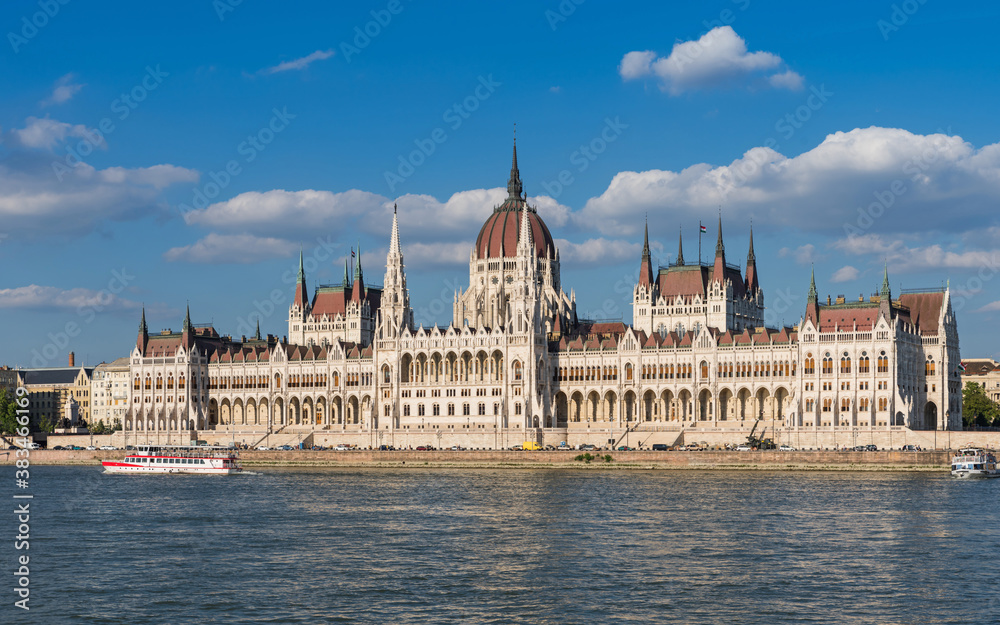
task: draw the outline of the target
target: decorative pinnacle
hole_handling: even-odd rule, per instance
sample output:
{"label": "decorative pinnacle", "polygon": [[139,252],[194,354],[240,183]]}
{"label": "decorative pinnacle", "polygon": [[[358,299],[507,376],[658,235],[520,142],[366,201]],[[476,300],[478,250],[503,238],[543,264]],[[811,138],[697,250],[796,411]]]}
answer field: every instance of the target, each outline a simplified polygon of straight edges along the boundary
{"label": "decorative pinnacle", "polygon": [[144,308],[144,303],[142,309],[141,318],[139,326],[139,334],[147,334],[148,330],[145,317]]}
{"label": "decorative pinnacle", "polygon": [[747,265],[755,264],[755,256],[753,240],[753,235],[752,224],[750,230],[750,239],[748,256],[747,261]]}
{"label": "decorative pinnacle", "polygon": [[186,315],[183,324],[183,331],[190,331],[192,326],[191,325],[190,312],[189,303],[187,304]]}
{"label": "decorative pinnacle", "polygon": [[722,231],[721,214],[721,209],[720,214],[718,221],[718,234],[716,250],[716,255],[718,256],[724,254],[724,248]]}
{"label": "decorative pinnacle", "polygon": [[884,266],[884,271],[883,282],[881,290],[880,295],[883,300],[887,300],[891,299],[891,295],[888,276],[887,271],[887,261]]}
{"label": "decorative pinnacle", "polygon": [[515,136],[513,146],[512,166],[507,186],[508,194],[508,199],[521,199],[523,191],[523,186],[519,174],[516,147],[516,125],[515,128]]}
{"label": "decorative pinnacle", "polygon": [[304,273],[303,251],[300,246],[300,258],[298,274],[297,281],[299,283],[304,283],[305,278]]}
{"label": "decorative pinnacle", "polygon": [[816,303],[818,299],[815,280],[815,271],[813,265],[811,272],[811,279],[809,292],[808,297],[808,303]]}
{"label": "decorative pinnacle", "polygon": [[644,241],[643,251],[642,253],[643,259],[648,259],[650,255],[649,243],[648,238],[648,218],[645,224]]}
{"label": "decorative pinnacle", "polygon": [[681,266],[684,265],[683,247],[682,238],[682,231],[679,226],[679,240],[678,244],[677,265]]}

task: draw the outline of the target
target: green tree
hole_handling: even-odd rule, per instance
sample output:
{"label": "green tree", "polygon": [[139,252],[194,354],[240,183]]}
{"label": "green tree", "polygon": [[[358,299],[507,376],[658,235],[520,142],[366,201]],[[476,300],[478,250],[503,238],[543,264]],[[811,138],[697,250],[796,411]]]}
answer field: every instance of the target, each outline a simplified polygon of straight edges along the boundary
{"label": "green tree", "polygon": [[104,420],[99,420],[97,424],[89,428],[91,433],[97,435],[101,435],[106,433],[107,429],[103,421]]}
{"label": "green tree", "polygon": [[16,413],[17,406],[15,402],[15,398],[5,389],[0,389],[0,433],[7,435],[14,435],[18,425],[16,421],[17,414]]}
{"label": "green tree", "polygon": [[44,432],[50,433],[54,431],[56,425],[56,421],[47,415],[43,415],[39,421],[38,426],[38,430]]}
{"label": "green tree", "polygon": [[1000,405],[990,399],[986,394],[982,386],[974,382],[967,382],[963,390],[963,420],[965,427],[1000,425]]}

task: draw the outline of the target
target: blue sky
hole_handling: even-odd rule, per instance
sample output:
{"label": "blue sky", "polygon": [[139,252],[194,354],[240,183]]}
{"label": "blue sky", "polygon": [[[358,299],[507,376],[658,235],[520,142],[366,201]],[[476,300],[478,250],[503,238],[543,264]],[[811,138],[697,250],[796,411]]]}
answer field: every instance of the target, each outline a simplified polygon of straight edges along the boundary
{"label": "blue sky", "polygon": [[631,319],[630,294],[637,271],[645,215],[658,262],[673,260],[679,227],[684,233],[687,260],[696,256],[698,221],[710,227],[703,246],[710,253],[721,208],[729,261],[744,264],[752,219],[759,272],[772,324],[799,322],[813,264],[820,293],[852,297],[877,291],[886,262],[894,290],[952,284],[964,356],[999,356],[1000,274],[1000,122],[996,115],[998,64],[991,31],[1000,9],[992,3],[846,2],[830,5],[726,0],[702,3],[510,2],[504,3],[400,2],[271,4],[206,0],[148,5],[7,1],[0,10],[0,260],[6,269],[0,287],[1,364],[61,365],[70,349],[91,365],[128,354],[144,303],[151,331],[179,327],[188,301],[194,321],[239,336],[260,317],[263,331],[283,336],[299,248],[306,250],[309,284],[340,281],[345,255],[360,244],[367,281],[381,283],[393,202],[398,203],[411,296],[418,321],[448,323],[452,292],[468,283],[468,253],[481,225],[504,194],[515,122],[523,184],[561,247],[563,288],[575,288],[582,317]]}

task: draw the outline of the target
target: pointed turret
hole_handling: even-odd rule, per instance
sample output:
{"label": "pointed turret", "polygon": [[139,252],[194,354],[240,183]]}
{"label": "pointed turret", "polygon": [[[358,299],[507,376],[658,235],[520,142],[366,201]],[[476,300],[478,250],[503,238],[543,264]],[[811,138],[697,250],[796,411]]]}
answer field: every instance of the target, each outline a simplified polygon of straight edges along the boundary
{"label": "pointed turret", "polygon": [[522,199],[523,187],[519,174],[516,146],[516,135],[515,135],[513,147],[512,165],[509,179],[507,184],[508,196],[507,200],[518,200]]}
{"label": "pointed turret", "polygon": [[399,235],[397,215],[397,207],[394,203],[394,209],[390,244],[388,252],[389,256],[399,255],[400,253]]}
{"label": "pointed turret", "polygon": [[145,354],[145,350],[148,343],[148,330],[145,317],[144,307],[143,305],[139,326],[137,340],[137,347],[141,354]]}
{"label": "pointed turret", "polygon": [[532,229],[527,210],[522,210],[521,215],[520,224],[518,232],[518,247],[526,253],[530,254],[534,249]]}
{"label": "pointed turret", "polygon": [[260,323],[259,318],[256,323],[256,330],[255,332],[254,339],[258,341],[262,340],[260,329]]}
{"label": "pointed turret", "polygon": [[881,299],[886,300],[891,300],[891,294],[888,276],[887,271],[887,262],[884,267],[884,272],[883,281],[880,293]]}
{"label": "pointed turret", "polygon": [[186,311],[186,315],[182,327],[182,344],[186,349],[190,349],[194,343],[194,335],[190,317],[190,308],[188,303]]}
{"label": "pointed turret", "polygon": [[651,263],[651,256],[649,247],[648,232],[648,221],[645,226],[644,237],[644,242],[641,261],[639,281],[639,284],[649,288],[653,282],[653,273]]}
{"label": "pointed turret", "polygon": [[746,290],[748,294],[752,295],[756,293],[759,288],[755,265],[755,258],[752,225],[750,231],[750,238],[746,269]]}
{"label": "pointed turret", "polygon": [[409,300],[404,267],[403,255],[401,249],[397,213],[397,208],[394,204],[393,222],[389,250],[387,254],[380,311],[383,336],[390,337],[396,337],[405,327],[410,327],[412,319],[412,313],[409,306]]}
{"label": "pointed turret", "polygon": [[[349,288],[351,284],[349,268],[349,256],[345,256],[345,263],[343,279],[343,285],[344,289]],[[352,254],[353,256],[353,249]]]}
{"label": "pointed turret", "polygon": [[293,306],[297,306],[304,312],[308,307],[308,296],[304,268],[304,262],[302,250],[300,248],[300,259],[295,294],[293,302]]}
{"label": "pointed turret", "polygon": [[364,299],[365,293],[362,267],[361,266],[361,257],[360,244],[359,242],[357,252],[357,258],[355,267],[354,280],[352,294],[352,301],[360,302]]}
{"label": "pointed turret", "polygon": [[726,265],[722,231],[721,214],[718,223],[718,233],[715,258],[713,273],[713,281],[717,281],[721,284],[725,284],[725,269]]}
{"label": "pointed turret", "polygon": [[683,247],[682,235],[682,231],[680,227],[679,228],[678,250],[676,263],[679,267],[684,265]]}
{"label": "pointed turret", "polygon": [[819,325],[819,310],[818,297],[815,280],[815,271],[813,266],[811,273],[810,287],[807,299],[806,314],[806,319],[811,319],[818,329]]}

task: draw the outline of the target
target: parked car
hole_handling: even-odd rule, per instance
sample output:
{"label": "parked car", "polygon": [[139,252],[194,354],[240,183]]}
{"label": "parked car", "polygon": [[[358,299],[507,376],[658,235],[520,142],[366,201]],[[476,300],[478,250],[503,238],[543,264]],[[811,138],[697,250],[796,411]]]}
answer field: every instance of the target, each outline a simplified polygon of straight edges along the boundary
{"label": "parked car", "polygon": [[95,447],[96,446],[90,445],[86,447],[86,450],[94,450],[98,449]]}
{"label": "parked car", "polygon": [[259,446],[255,449],[262,451],[267,451],[271,450],[271,448],[265,445],[260,445],[262,446]]}
{"label": "parked car", "polygon": [[294,449],[295,448],[289,445],[282,445],[277,448],[277,449],[285,451],[289,451]]}
{"label": "parked car", "polygon": [[913,445],[904,445],[902,449],[902,451],[911,451],[913,452],[920,451],[920,447]]}
{"label": "parked car", "polygon": [[582,444],[578,446],[578,450],[585,451],[589,451],[596,450],[596,447],[594,445],[586,444]]}
{"label": "parked car", "polygon": [[782,445],[778,447],[779,452],[780,451],[795,451],[797,450],[793,447],[788,445]]}
{"label": "parked car", "polygon": [[63,450],[67,449],[63,446],[59,445],[56,446],[51,449],[56,450]]}
{"label": "parked car", "polygon": [[877,446],[873,444],[868,444],[870,445],[866,445],[865,450],[868,451],[878,451],[878,447]]}
{"label": "parked car", "polygon": [[414,449],[417,451],[427,451],[429,447],[425,446],[419,446]]}
{"label": "parked car", "polygon": [[736,451],[751,451],[751,447],[747,445],[743,444],[736,446]]}
{"label": "parked car", "polygon": [[114,446],[110,445],[105,445],[100,447],[101,450],[116,450],[118,449]]}
{"label": "parked car", "polygon": [[380,451],[393,451],[394,447],[390,445],[380,445],[379,450]]}
{"label": "parked car", "polygon": [[619,446],[616,451],[634,451],[635,449],[631,447],[627,446]]}

